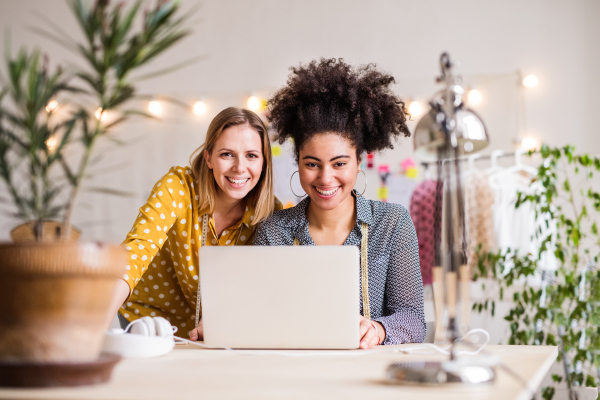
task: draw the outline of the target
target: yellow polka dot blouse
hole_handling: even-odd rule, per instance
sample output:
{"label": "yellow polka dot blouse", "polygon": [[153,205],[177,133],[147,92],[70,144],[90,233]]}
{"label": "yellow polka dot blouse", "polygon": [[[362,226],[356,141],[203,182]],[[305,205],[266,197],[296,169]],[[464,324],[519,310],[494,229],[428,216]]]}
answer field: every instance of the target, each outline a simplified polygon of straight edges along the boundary
{"label": "yellow polka dot blouse", "polygon": [[[174,167],[156,183],[145,205],[142,206],[132,229],[123,243],[128,252],[128,260],[123,278],[130,287],[131,294],[118,312],[128,320],[132,321],[143,316],[163,316],[179,329],[177,335],[187,337],[187,332],[194,327],[198,281],[198,252],[201,245],[202,217],[208,210],[198,210],[198,197],[193,180],[192,170],[188,167]],[[243,217],[239,222],[223,231],[219,238],[216,234],[214,220],[211,215],[206,245],[252,245],[256,226],[251,225],[254,215],[254,209],[247,206]],[[276,199],[275,211],[282,209],[281,203]]]}

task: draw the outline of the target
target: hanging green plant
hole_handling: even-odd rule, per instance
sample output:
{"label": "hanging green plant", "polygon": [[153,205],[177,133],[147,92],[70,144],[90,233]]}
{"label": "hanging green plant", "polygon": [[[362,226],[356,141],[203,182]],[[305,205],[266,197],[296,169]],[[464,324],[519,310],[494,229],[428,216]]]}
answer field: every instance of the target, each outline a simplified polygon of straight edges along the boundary
{"label": "hanging green plant", "polygon": [[[558,360],[564,362],[565,375],[552,375],[553,381],[559,384],[564,381],[569,388],[576,386],[596,387],[599,382],[600,354],[600,271],[597,267],[600,244],[598,225],[600,213],[600,196],[596,177],[600,170],[600,158],[584,154],[576,155],[572,146],[552,148],[545,145],[540,149],[543,161],[538,170],[536,179],[542,189],[531,193],[519,193],[515,207],[530,204],[535,212],[536,219],[544,222],[546,229],[539,229],[533,238],[541,243],[538,254],[519,254],[510,250],[503,252],[480,254],[475,279],[486,278],[492,279],[499,287],[499,300],[503,300],[508,293],[512,294],[513,305],[504,319],[510,323],[510,336],[507,344],[526,345],[552,345],[561,347]],[[494,315],[497,298],[489,297],[473,305],[473,309],[479,312],[489,312]],[[546,270],[542,260],[543,254],[548,251],[554,254],[559,264],[557,270]],[[528,278],[535,275],[541,276],[541,287],[532,287],[525,284]],[[547,387],[543,389],[543,399],[553,399],[556,387]]]}

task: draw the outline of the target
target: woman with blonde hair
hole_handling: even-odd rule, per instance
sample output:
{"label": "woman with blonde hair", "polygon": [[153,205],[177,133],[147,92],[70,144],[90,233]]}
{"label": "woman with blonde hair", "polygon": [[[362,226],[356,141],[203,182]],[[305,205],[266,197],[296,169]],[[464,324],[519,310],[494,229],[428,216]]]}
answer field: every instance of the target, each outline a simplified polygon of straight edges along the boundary
{"label": "woman with blonde hair", "polygon": [[[117,311],[122,325],[145,316],[151,317],[162,316],[179,329],[179,335],[186,331],[191,340],[203,339],[202,320],[195,325],[199,276],[198,253],[201,246],[215,246],[252,245],[256,226],[282,207],[280,202],[274,197],[270,141],[265,125],[256,114],[248,110],[231,107],[220,112],[209,125],[205,143],[192,154],[191,167],[173,167],[154,186],[147,201],[140,209],[134,225],[123,243],[129,253],[125,273],[117,288],[113,301],[113,310]],[[197,313],[201,318],[201,306]]]}

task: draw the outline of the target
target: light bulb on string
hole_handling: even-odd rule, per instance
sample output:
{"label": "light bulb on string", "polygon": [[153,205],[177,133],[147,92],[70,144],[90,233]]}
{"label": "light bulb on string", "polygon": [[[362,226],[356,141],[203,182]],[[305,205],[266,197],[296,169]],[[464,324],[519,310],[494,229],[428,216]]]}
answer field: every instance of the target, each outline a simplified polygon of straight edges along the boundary
{"label": "light bulb on string", "polygon": [[148,107],[148,111],[152,114],[156,116],[160,115],[162,111],[162,106],[160,102],[155,100],[153,100],[149,102]]}
{"label": "light bulb on string", "polygon": [[522,83],[525,87],[529,88],[533,88],[537,86],[539,82],[539,80],[537,76],[533,74],[530,74],[523,78]]}
{"label": "light bulb on string", "polygon": [[98,107],[95,112],[94,114],[97,120],[104,121],[106,121],[108,117],[108,112],[104,110],[103,109],[102,107]]}
{"label": "light bulb on string", "polygon": [[468,102],[471,104],[476,105],[482,102],[482,95],[480,91],[476,89],[471,89],[473,90],[469,90],[467,97]]}
{"label": "light bulb on string", "polygon": [[202,100],[201,102],[200,100],[195,102],[192,109],[194,114],[199,116],[204,114],[206,111],[206,105]]}
{"label": "light bulb on string", "polygon": [[51,136],[45,141],[46,147],[47,145],[48,150],[52,151],[56,148],[58,144],[58,139],[55,137],[57,136]]}
{"label": "light bulb on string", "polygon": [[419,117],[422,113],[423,110],[421,104],[417,101],[412,101],[409,105],[409,110],[408,110],[411,117]]}
{"label": "light bulb on string", "polygon": [[53,100],[49,101],[45,108],[48,113],[52,113],[58,109],[59,104],[57,100]]}
{"label": "light bulb on string", "polygon": [[247,108],[252,111],[255,112],[260,110],[261,108],[262,103],[260,99],[256,96],[250,96],[247,101]]}
{"label": "light bulb on string", "polygon": [[527,136],[522,139],[520,146],[524,151],[537,150],[540,146],[540,141],[537,139],[531,136]]}

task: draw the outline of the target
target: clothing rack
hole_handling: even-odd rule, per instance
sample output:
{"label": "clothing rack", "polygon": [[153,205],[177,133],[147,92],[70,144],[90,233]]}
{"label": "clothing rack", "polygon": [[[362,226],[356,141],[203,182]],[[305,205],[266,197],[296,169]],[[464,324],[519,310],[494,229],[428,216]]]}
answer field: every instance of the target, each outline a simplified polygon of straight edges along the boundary
{"label": "clothing rack", "polygon": [[[495,150],[490,154],[486,155],[482,155],[476,154],[469,156],[464,156],[454,159],[446,159],[442,160],[442,165],[448,162],[461,162],[468,161],[471,157],[474,161],[483,160],[490,160],[493,158],[500,158],[515,157],[530,153],[528,151],[520,150],[520,149],[514,152],[505,152],[501,150]],[[421,165],[427,169],[431,164],[437,164],[437,161],[421,161]],[[533,154],[539,153],[539,151],[534,151]]]}

